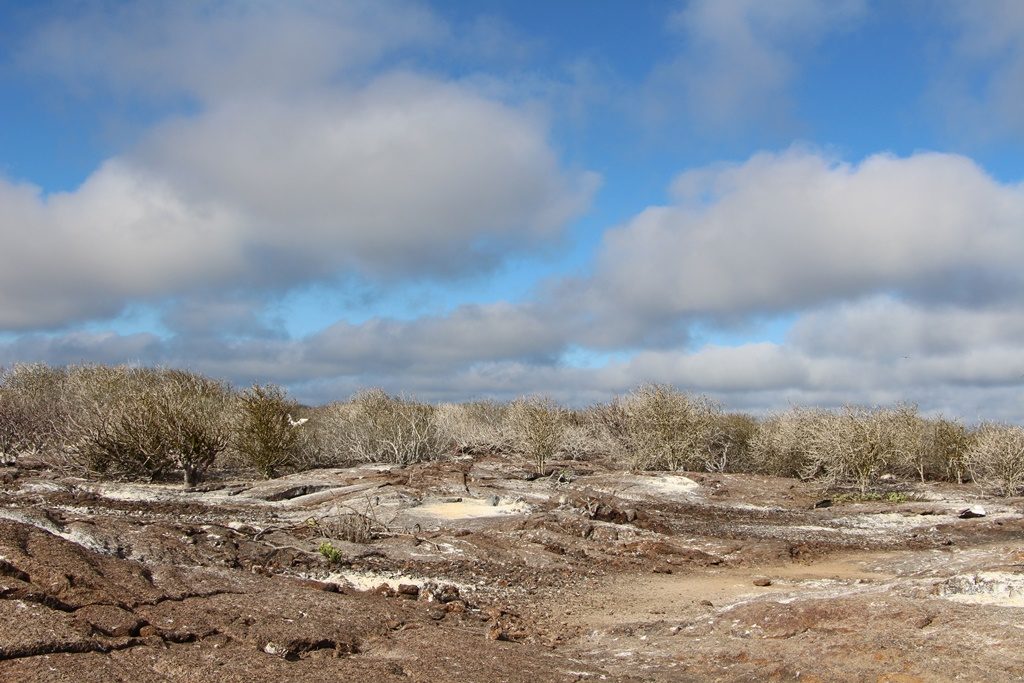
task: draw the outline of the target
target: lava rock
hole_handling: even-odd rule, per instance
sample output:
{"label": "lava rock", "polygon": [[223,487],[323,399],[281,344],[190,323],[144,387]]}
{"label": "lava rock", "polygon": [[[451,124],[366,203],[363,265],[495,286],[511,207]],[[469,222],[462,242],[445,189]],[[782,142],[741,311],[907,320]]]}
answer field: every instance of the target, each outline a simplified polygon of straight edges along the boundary
{"label": "lava rock", "polygon": [[398,594],[404,597],[413,598],[419,597],[420,591],[420,587],[415,584],[400,584],[397,590]]}

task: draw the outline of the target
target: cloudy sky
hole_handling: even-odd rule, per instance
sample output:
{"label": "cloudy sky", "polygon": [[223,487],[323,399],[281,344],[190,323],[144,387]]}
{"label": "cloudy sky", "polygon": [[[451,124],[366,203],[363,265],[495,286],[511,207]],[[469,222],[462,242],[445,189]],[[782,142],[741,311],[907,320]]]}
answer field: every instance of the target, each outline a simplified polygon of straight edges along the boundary
{"label": "cloudy sky", "polygon": [[587,404],[652,380],[713,396],[732,409],[760,411],[789,406],[913,401],[929,412],[1024,422],[1024,3],[1013,0],[661,0],[248,2],[0,2],[0,364],[32,361],[160,364],[187,367],[239,383],[278,382],[309,403],[344,398],[359,387],[378,386],[434,401],[544,393],[571,404]]}

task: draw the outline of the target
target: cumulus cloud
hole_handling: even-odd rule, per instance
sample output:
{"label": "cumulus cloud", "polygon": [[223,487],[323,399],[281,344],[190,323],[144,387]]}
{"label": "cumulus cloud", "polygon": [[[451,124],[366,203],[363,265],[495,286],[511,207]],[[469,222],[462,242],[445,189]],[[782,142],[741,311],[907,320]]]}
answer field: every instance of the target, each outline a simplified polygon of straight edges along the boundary
{"label": "cumulus cloud", "polygon": [[997,182],[966,157],[925,152],[904,158],[877,154],[857,164],[840,163],[813,151],[794,149],[781,154],[757,154],[745,163],[715,166],[684,173],[674,182],[676,204],[645,209],[628,223],[606,234],[593,277],[578,287],[609,320],[622,312],[637,319],[636,329],[677,324],[679,319],[722,318],[786,312],[882,292],[899,292],[915,301],[949,301],[987,305],[1020,296],[1024,283],[1019,266],[1024,258],[1024,186]]}
{"label": "cumulus cloud", "polygon": [[[1024,344],[1024,311],[1018,306],[987,308],[965,308],[946,304],[933,307],[924,307],[888,296],[879,296],[808,312],[796,321],[789,334],[789,341],[810,356],[838,356],[878,361],[910,360],[917,356],[927,357],[961,355],[977,350],[1014,349]],[[1012,366],[1006,379],[1014,379]]]}
{"label": "cumulus cloud", "polygon": [[705,127],[730,128],[753,117],[783,119],[789,114],[788,89],[798,73],[800,56],[833,33],[849,29],[866,14],[866,0],[778,0],[771,2],[755,0],[691,0],[669,18],[669,28],[681,35],[682,51],[676,58],[659,66],[652,75],[650,86],[656,101],[679,101]]}
{"label": "cumulus cloud", "polygon": [[945,14],[955,32],[954,46],[935,89],[936,101],[948,112],[961,135],[987,142],[1006,134],[1018,136],[1024,134],[1024,4],[1011,0],[981,0],[969,3],[953,2],[945,4]]}
{"label": "cumulus cloud", "polygon": [[338,4],[169,3],[81,17],[39,29],[38,47],[24,56],[68,78],[107,79],[111,87],[132,90],[146,83],[169,95],[179,92],[199,98],[194,111],[154,124],[133,146],[105,161],[74,191],[48,194],[29,183],[0,179],[0,232],[6,244],[0,256],[0,330],[32,329],[115,315],[127,301],[152,301],[221,289],[278,291],[305,284],[354,277],[385,284],[424,278],[449,279],[488,271],[506,258],[558,239],[561,228],[587,205],[598,181],[594,174],[563,169],[547,138],[547,122],[525,107],[504,103],[467,84],[390,69],[355,78],[338,76],[351,62],[366,62],[441,30],[429,14],[403,3],[354,3]]}
{"label": "cumulus cloud", "polygon": [[18,61],[23,68],[67,81],[83,95],[93,90],[133,98],[143,95],[161,100],[185,97],[207,102],[243,95],[303,92],[373,65],[399,49],[439,45],[449,33],[445,24],[421,5],[403,0],[347,0],[341,3],[300,0],[285,3],[207,0],[189,1],[159,0],[142,4],[81,3],[63,9],[61,17],[40,25],[23,39]]}
{"label": "cumulus cloud", "polygon": [[[927,411],[1018,420],[1024,416],[1019,389],[1024,379],[1024,313],[1019,264],[1024,256],[1024,188],[996,181],[963,156],[924,153],[902,158],[879,154],[856,164],[841,163],[817,152],[799,149],[686,172],[673,183],[674,205],[649,208],[607,235],[591,275],[542,287],[532,301],[459,306],[445,313],[404,320],[380,317],[359,323],[342,321],[302,338],[291,338],[261,316],[258,297],[185,298],[167,310],[163,321],[171,336],[77,333],[23,337],[0,348],[0,359],[64,362],[92,359],[181,365],[244,383],[256,379],[287,384],[306,401],[342,398],[360,386],[377,385],[434,400],[458,400],[480,395],[503,398],[541,391],[575,405],[606,399],[644,381],[668,382],[718,398],[731,408],[761,411],[791,403],[820,405],[916,401]],[[689,347],[687,331],[692,322],[740,321],[781,312],[796,316],[786,339],[727,346]],[[618,350],[603,362],[577,368],[565,360],[573,348]],[[38,198],[26,188],[13,188],[11,205],[37,206]],[[182,252],[180,262],[202,279],[205,265]],[[247,225],[210,212],[225,225]],[[76,203],[65,211],[90,215]],[[156,257],[144,267],[160,273]],[[178,252],[162,244],[167,259]],[[81,200],[81,192],[59,200]]]}
{"label": "cumulus cloud", "polygon": [[162,339],[148,334],[124,335],[79,332],[66,335],[34,335],[0,346],[0,363],[16,360],[43,360],[57,364],[85,360],[169,364],[229,378],[242,385],[255,380],[285,383],[304,401],[315,402],[343,399],[361,387],[378,386],[435,401],[488,397],[507,399],[539,391],[574,406],[606,400],[644,382],[667,382],[720,400],[727,408],[761,413],[794,405],[838,406],[845,403],[888,404],[899,401],[915,402],[926,412],[976,419],[1024,420],[1024,395],[1019,391],[1024,378],[1024,309],[983,312],[953,306],[929,310],[884,295],[814,310],[800,317],[785,340],[726,346],[648,350],[586,368],[571,366],[544,352],[562,344],[549,329],[529,328],[507,304],[459,309],[449,314],[409,321],[372,320],[362,324],[340,324],[301,339],[247,337],[236,339],[190,335]]}

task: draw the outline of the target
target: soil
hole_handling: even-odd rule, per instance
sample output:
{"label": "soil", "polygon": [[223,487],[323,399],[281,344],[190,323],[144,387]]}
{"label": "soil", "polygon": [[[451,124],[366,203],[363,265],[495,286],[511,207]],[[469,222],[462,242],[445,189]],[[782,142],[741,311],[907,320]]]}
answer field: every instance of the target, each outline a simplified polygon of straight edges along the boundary
{"label": "soil", "polygon": [[[824,493],[813,483],[751,475],[614,472],[597,463],[559,462],[543,478],[530,473],[528,463],[496,457],[477,457],[406,466],[371,465],[304,472],[269,481],[224,478],[187,491],[179,485],[98,482],[61,476],[26,462],[0,471],[0,681],[489,681],[1024,681],[1024,499],[990,498],[972,486],[890,483],[892,500],[823,503]],[[982,505],[986,516],[960,519],[962,509]]]}

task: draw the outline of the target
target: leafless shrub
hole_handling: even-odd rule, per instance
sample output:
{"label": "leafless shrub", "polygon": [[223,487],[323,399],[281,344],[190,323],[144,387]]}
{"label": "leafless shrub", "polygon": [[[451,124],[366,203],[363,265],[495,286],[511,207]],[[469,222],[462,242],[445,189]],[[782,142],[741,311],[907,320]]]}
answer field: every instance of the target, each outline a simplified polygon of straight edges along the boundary
{"label": "leafless shrub", "polygon": [[355,511],[351,511],[346,513],[328,518],[311,518],[306,521],[307,525],[317,530],[323,539],[342,540],[353,543],[364,544],[372,542],[377,536],[373,519],[366,515]]}
{"label": "leafless shrub", "polygon": [[711,432],[711,438],[704,461],[704,469],[711,472],[754,472],[750,456],[750,444],[759,428],[758,421],[751,416],[739,413],[730,413],[718,415],[715,428]]}
{"label": "leafless shrub", "polygon": [[616,401],[604,411],[605,422],[622,444],[631,469],[699,469],[707,465],[711,446],[717,434],[717,422],[720,411],[717,405],[705,397],[691,397],[667,385],[646,385],[635,390],[624,398]]}
{"label": "leafless shrub", "polygon": [[747,466],[750,471],[785,477],[797,477],[805,470],[808,460],[808,452],[803,437],[806,424],[814,420],[819,412],[802,409],[791,410],[771,416],[761,422],[758,428],[748,441]]}
{"label": "leafless shrub", "polygon": [[371,389],[358,393],[352,400],[351,419],[339,437],[348,444],[349,451],[356,460],[368,462],[385,462],[404,465],[415,462],[437,459],[448,450],[448,443],[434,416],[434,408],[428,404],[419,403],[411,399],[389,395],[381,389]]}
{"label": "leafless shrub", "polygon": [[186,485],[195,485],[228,444],[227,409],[231,390],[224,384],[184,371],[122,367],[78,366],[69,369],[64,395],[66,413],[61,427],[63,451],[72,465],[94,473],[120,477],[154,479],[174,468],[183,471]]}
{"label": "leafless shrub", "polygon": [[348,403],[335,402],[325,405],[300,411],[301,418],[309,419],[298,431],[299,446],[295,461],[295,466],[301,470],[325,467],[344,467],[352,465],[355,461],[347,435],[353,420],[354,406]]}
{"label": "leafless shrub", "polygon": [[561,449],[566,428],[565,411],[551,399],[544,397],[531,397],[517,400],[509,406],[508,415],[509,430],[513,437],[514,446],[517,451],[533,458],[536,470],[539,474],[544,474],[547,461],[553,458]]}
{"label": "leafless shrub", "polygon": [[155,479],[171,467],[171,459],[160,432],[158,419],[154,413],[156,376],[152,372],[139,368],[84,365],[69,368],[66,386],[67,414],[61,429],[63,448],[69,465],[91,473],[118,477]]}
{"label": "leafless shrub", "polygon": [[284,390],[274,385],[254,385],[240,394],[237,400],[233,445],[243,460],[266,478],[275,477],[280,469],[293,464],[299,452],[300,440],[299,426],[294,424],[291,415],[297,412],[298,405],[288,398]]}
{"label": "leafless shrub", "polygon": [[927,480],[946,480],[962,483],[969,472],[967,456],[971,443],[971,435],[961,422],[944,418],[932,420],[924,421],[921,426],[919,447],[909,463],[913,473],[923,482]]}
{"label": "leafless shrub", "polygon": [[802,474],[807,478],[820,478],[829,488],[848,480],[856,483],[863,495],[873,479],[887,468],[911,460],[920,442],[920,422],[914,406],[899,406],[889,409],[867,408],[848,406],[837,412],[818,411],[812,419],[803,421],[801,434],[808,459]]}
{"label": "leafless shrub", "polygon": [[975,480],[985,487],[1005,496],[1011,496],[1024,492],[1024,428],[1016,426],[985,424],[978,431],[967,456],[968,461]]}
{"label": "leafless shrub", "polygon": [[0,372],[0,457],[13,461],[19,456],[27,453],[44,454],[56,446],[58,442],[59,426],[63,419],[63,386],[66,376],[65,371],[40,364],[22,364]]}
{"label": "leafless shrub", "polygon": [[512,448],[512,437],[506,427],[506,421],[509,410],[508,406],[492,401],[475,401],[461,404],[446,403],[438,405],[435,409],[435,420],[440,430],[456,452],[468,454],[497,454],[510,452]]}
{"label": "leafless shrub", "polygon": [[575,460],[588,459],[597,456],[614,456],[618,451],[618,445],[607,425],[601,417],[601,407],[592,407],[584,410],[566,411],[565,427],[558,456]]}

